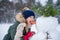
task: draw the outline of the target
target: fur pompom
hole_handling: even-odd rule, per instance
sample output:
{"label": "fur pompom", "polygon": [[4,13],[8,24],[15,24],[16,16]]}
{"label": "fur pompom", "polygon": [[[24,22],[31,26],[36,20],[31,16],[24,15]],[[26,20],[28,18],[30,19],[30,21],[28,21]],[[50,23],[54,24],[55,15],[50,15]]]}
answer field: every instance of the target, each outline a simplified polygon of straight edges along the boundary
{"label": "fur pompom", "polygon": [[18,13],[15,17],[17,21],[23,23],[21,22],[25,22],[25,18],[23,17],[22,13]]}

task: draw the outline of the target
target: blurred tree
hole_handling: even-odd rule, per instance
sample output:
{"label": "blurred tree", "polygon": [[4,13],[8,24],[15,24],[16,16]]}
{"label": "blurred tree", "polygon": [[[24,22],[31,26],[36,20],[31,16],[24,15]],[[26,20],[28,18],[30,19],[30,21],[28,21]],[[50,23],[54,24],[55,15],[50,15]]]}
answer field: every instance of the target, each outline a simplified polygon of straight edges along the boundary
{"label": "blurred tree", "polygon": [[0,16],[4,15],[4,11],[0,10]]}
{"label": "blurred tree", "polygon": [[30,8],[35,5],[35,0],[25,0],[28,2],[24,5]]}
{"label": "blurred tree", "polygon": [[19,2],[15,4],[16,8],[16,11],[21,11],[23,7],[23,1],[21,0],[19,0]]}
{"label": "blurred tree", "polygon": [[43,12],[42,8],[43,9],[41,4],[39,3],[41,2],[37,2],[36,5],[31,8],[32,10],[40,15],[44,15],[43,14],[42,10]]}
{"label": "blurred tree", "polygon": [[8,16],[7,14],[12,15],[10,14],[14,14],[10,12],[9,14],[8,12],[13,9],[14,9],[13,4],[14,3],[7,1],[9,0],[2,0],[0,3],[0,12],[1,16],[0,14],[1,18],[0,20],[3,22],[6,22],[6,20],[11,20],[11,18],[14,16],[10,16],[9,19],[8,19],[7,15]]}
{"label": "blurred tree", "polygon": [[48,0],[47,4],[53,4],[53,0]]}
{"label": "blurred tree", "polygon": [[56,6],[60,6],[60,0],[57,0]]}
{"label": "blurred tree", "polygon": [[58,13],[58,9],[54,6],[52,4],[48,4],[48,5],[42,8],[37,5],[33,7],[32,6],[32,10],[36,12],[42,16],[48,17],[49,16],[53,16],[53,17],[57,15]]}
{"label": "blurred tree", "polygon": [[48,0],[47,4],[44,8],[44,14],[43,12],[44,16],[56,16],[58,13],[58,11],[56,7],[54,6],[53,1],[54,0]]}
{"label": "blurred tree", "polygon": [[40,7],[42,7],[42,4],[39,2],[35,3]]}
{"label": "blurred tree", "polygon": [[59,10],[59,17],[60,15],[60,0],[57,0],[56,5],[55,5]]}
{"label": "blurred tree", "polygon": [[43,13],[44,12],[43,14],[45,17],[52,16],[54,17],[55,16],[58,14],[58,9],[52,5],[50,4],[48,4],[44,9]]}
{"label": "blurred tree", "polygon": [[48,0],[46,6],[50,4],[53,5],[53,0]]}

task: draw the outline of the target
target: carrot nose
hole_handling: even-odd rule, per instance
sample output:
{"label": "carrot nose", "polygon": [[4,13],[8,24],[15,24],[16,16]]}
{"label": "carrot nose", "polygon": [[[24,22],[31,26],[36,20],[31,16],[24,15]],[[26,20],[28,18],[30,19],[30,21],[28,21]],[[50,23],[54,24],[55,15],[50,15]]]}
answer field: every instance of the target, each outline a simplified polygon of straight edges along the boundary
{"label": "carrot nose", "polygon": [[29,22],[32,24],[30,25],[36,24],[36,22],[34,21]]}

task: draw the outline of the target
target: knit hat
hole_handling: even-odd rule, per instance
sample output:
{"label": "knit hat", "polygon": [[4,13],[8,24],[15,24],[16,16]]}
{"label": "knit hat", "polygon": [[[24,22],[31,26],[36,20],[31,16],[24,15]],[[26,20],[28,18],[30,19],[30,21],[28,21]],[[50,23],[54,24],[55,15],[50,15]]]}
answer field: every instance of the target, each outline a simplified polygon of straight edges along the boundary
{"label": "knit hat", "polygon": [[25,10],[23,13],[24,18],[26,19],[31,16],[34,16],[35,18],[35,15],[33,11],[29,10]]}

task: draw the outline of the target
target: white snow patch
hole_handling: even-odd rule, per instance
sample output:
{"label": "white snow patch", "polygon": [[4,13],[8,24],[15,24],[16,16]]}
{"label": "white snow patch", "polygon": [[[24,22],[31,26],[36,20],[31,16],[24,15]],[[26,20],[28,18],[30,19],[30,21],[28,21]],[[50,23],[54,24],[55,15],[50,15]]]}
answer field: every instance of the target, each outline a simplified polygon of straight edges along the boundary
{"label": "white snow patch", "polygon": [[60,32],[60,23],[56,29]]}
{"label": "white snow patch", "polygon": [[5,24],[0,24],[0,40],[3,40],[3,38],[5,35],[6,34],[7,34],[9,28],[12,24],[7,23],[9,24],[5,23],[7,24],[3,23]]}

